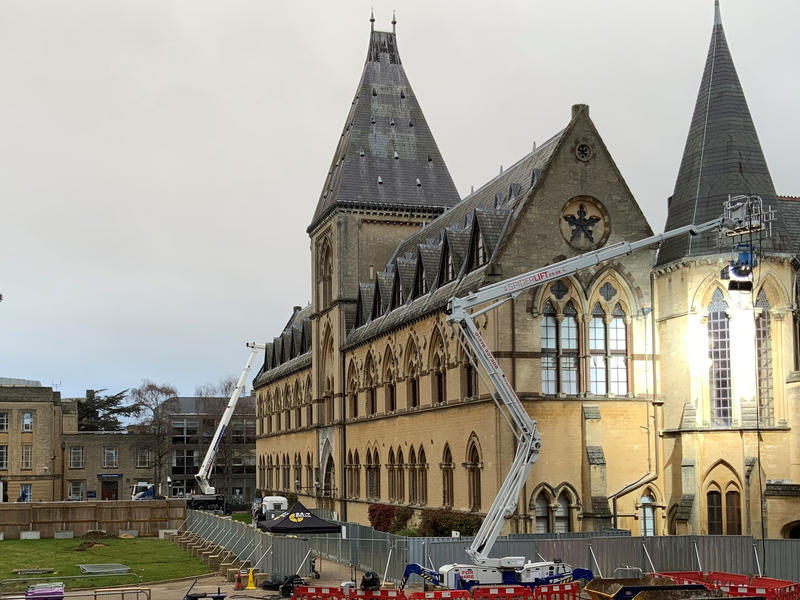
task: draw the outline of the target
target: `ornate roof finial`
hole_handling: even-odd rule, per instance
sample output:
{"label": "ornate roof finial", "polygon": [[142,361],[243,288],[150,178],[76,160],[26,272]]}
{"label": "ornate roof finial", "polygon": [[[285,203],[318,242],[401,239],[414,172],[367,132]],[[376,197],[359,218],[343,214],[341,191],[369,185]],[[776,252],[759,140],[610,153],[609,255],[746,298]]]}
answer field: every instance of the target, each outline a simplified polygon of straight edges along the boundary
{"label": "ornate roof finial", "polygon": [[715,15],[714,24],[717,25],[722,25],[721,20],[719,4],[719,0],[715,0]]}
{"label": "ornate roof finial", "polygon": [[371,9],[370,24],[371,32],[374,32],[374,25],[375,21],[374,14],[374,9],[372,6]]}
{"label": "ornate roof finial", "polygon": [[395,11],[393,8],[393,15],[392,22],[391,22],[393,30],[393,34],[396,34],[396,22],[397,24]]}

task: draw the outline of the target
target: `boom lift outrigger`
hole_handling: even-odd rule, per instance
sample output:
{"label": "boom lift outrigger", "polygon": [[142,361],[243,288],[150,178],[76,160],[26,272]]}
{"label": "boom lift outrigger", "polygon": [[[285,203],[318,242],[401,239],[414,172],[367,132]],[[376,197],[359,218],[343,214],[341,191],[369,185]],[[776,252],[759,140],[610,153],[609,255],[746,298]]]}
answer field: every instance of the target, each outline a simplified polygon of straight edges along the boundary
{"label": "boom lift outrigger", "polygon": [[[519,496],[543,445],[535,424],[517,396],[475,325],[475,318],[518,296],[527,290],[677,236],[689,234],[693,236],[706,231],[720,229],[727,237],[740,236],[766,229],[775,216],[771,208],[764,213],[761,198],[754,196],[737,196],[728,198],[721,217],[698,225],[689,225],[629,243],[624,241],[489,285],[465,296],[451,298],[446,309],[447,321],[458,325],[468,356],[475,367],[478,363],[494,387],[493,399],[508,422],[517,441],[515,456],[510,469],[480,528],[466,552],[474,563],[445,565],[437,572],[417,564],[408,565],[401,586],[410,574],[416,574],[431,583],[452,589],[467,588],[480,584],[525,584],[554,583],[571,579],[591,578],[591,572],[573,568],[560,562],[533,563],[520,556],[493,558],[489,556],[506,518],[514,514]],[[743,260],[741,252],[738,260],[748,262],[740,271],[749,275],[757,261],[751,245],[749,256]],[[731,270],[738,266],[732,261]]]}
{"label": "boom lift outrigger", "polygon": [[195,477],[201,494],[190,495],[187,500],[187,508],[192,509],[225,510],[225,495],[217,494],[215,487],[211,485],[209,477],[219,450],[219,446],[232,417],[240,396],[244,388],[245,382],[255,356],[267,346],[254,342],[248,342],[246,346],[251,348],[251,352],[234,390],[224,411],[201,466]]}

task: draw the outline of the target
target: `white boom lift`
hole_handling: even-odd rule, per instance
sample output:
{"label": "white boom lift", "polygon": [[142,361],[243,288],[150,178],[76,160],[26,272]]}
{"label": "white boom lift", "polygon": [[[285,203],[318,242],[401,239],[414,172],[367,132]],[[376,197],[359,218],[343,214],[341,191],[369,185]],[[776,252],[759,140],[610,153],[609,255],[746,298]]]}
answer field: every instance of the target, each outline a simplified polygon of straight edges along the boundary
{"label": "white boom lift", "polygon": [[[457,324],[465,343],[469,348],[468,355],[477,369],[478,363],[494,387],[493,399],[511,427],[517,442],[515,456],[510,469],[467,553],[474,563],[444,565],[436,572],[419,565],[408,565],[403,583],[409,574],[417,574],[432,583],[453,589],[467,588],[480,584],[523,584],[554,583],[572,578],[584,578],[582,571],[559,562],[532,563],[520,556],[493,558],[489,556],[506,518],[513,514],[517,506],[519,495],[540,452],[542,445],[535,421],[531,419],[475,325],[475,318],[535,287],[680,235],[694,235],[719,228],[727,237],[740,236],[766,229],[775,216],[772,210],[763,211],[761,198],[754,196],[735,196],[725,201],[723,216],[703,224],[686,226],[629,243],[622,242],[587,253],[486,286],[463,297],[452,297],[446,308],[447,322]],[[731,261],[730,270],[743,279],[748,277],[757,261],[751,244],[737,244],[738,258]]]}
{"label": "white boom lift", "polygon": [[256,355],[267,347],[263,344],[248,342],[246,346],[251,348],[251,352],[219,423],[203,461],[200,469],[195,476],[200,493],[191,495],[187,499],[187,508],[193,509],[225,510],[225,497],[221,494],[217,494],[215,487],[211,485],[209,478],[218,452],[220,443],[230,422],[241,394],[244,389],[246,379]]}

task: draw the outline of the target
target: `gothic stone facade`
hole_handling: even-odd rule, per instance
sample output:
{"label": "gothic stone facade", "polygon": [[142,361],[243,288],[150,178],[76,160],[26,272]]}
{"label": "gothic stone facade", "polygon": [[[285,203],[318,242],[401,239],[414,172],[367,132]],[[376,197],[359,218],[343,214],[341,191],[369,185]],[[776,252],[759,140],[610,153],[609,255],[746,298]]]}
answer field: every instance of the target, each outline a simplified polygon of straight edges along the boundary
{"label": "gothic stone facade", "polygon": [[[257,488],[263,493],[297,493],[307,504],[333,508],[341,518],[366,523],[370,503],[412,506],[417,517],[425,510],[444,507],[467,513],[485,513],[501,484],[513,457],[514,438],[487,388],[466,358],[456,332],[445,321],[446,300],[486,284],[611,244],[653,234],[583,104],[574,106],[567,127],[469,196],[459,201],[403,70],[394,33],[372,32],[366,66],[310,227],[313,304],[295,309],[284,331],[268,345],[264,365],[255,379],[257,440]],[[505,530],[509,532],[596,530],[614,526],[647,536],[674,533],[759,533],[762,507],[770,536],[788,536],[797,531],[800,438],[791,426],[797,422],[796,308],[797,236],[781,232],[783,246],[765,254],[751,294],[729,291],[719,276],[729,257],[717,249],[695,256],[679,247],[657,257],[655,246],[524,293],[478,318],[479,329],[541,432],[544,446]],[[722,343],[730,350],[723,362],[708,353]],[[787,200],[780,207],[797,216],[800,203]],[[681,175],[670,210],[680,207]],[[713,43],[721,36],[721,23],[715,23]],[[720,385],[727,385],[728,396],[720,402]]]}

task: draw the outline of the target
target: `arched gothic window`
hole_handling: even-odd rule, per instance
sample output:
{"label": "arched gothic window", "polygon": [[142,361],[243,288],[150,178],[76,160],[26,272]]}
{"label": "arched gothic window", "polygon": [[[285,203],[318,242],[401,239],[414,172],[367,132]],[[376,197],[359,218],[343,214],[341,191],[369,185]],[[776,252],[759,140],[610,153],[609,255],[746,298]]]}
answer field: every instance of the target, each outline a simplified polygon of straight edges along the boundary
{"label": "arched gothic window", "polygon": [[416,408],[420,406],[419,387],[419,366],[416,358],[410,359],[408,364],[407,387],[407,397],[408,407],[411,409]]}
{"label": "arched gothic window", "polygon": [[296,429],[302,427],[301,409],[302,397],[302,391],[298,382],[295,387],[294,400],[294,425]]}
{"label": "arched gothic window", "polygon": [[360,497],[360,460],[358,451],[357,450],[354,452],[353,463],[353,472],[351,492],[351,497],[358,498]]}
{"label": "arched gothic window", "polygon": [[274,486],[274,482],[273,459],[271,455],[267,457],[266,476],[266,489],[271,490],[275,489]]}
{"label": "arched gothic window", "polygon": [[551,533],[550,520],[550,506],[548,497],[543,489],[535,498],[533,506],[535,518],[535,533]]}
{"label": "arched gothic window", "polygon": [[757,296],[756,308],[760,309],[755,321],[756,333],[758,384],[759,414],[760,423],[764,425],[774,425],[774,406],[773,369],[771,339],[771,326],[770,305],[763,287]]}
{"label": "arched gothic window", "polygon": [[395,473],[396,467],[394,450],[390,448],[387,459],[388,490],[388,497],[390,501],[394,501],[396,498],[396,484]]}
{"label": "arched gothic window", "polygon": [[708,325],[709,355],[711,359],[710,382],[712,423],[719,426],[730,426],[732,422],[731,387],[731,374],[729,318],[727,312],[728,306],[721,291],[718,287],[714,292],[708,308]]}
{"label": "arched gothic window", "polygon": [[560,324],[557,319],[557,314],[552,302],[548,300],[542,311],[542,319],[540,327],[542,354],[542,394],[549,394],[563,393],[571,396],[578,393],[580,384],[579,379],[578,359],[579,341],[577,311],[572,301],[568,301],[564,307]]}
{"label": "arched gothic window", "polygon": [[332,254],[330,246],[326,240],[320,253],[319,275],[320,289],[320,308],[323,310],[329,306],[332,300]]}
{"label": "arched gothic window", "polygon": [[476,369],[468,359],[464,365],[464,372],[463,376],[464,386],[464,398],[476,398],[478,395],[478,378]]}
{"label": "arched gothic window", "polygon": [[433,377],[433,389],[434,403],[444,403],[446,400],[446,377],[443,359],[437,354],[434,360],[432,375]]}
{"label": "arched gothic window", "polygon": [[562,533],[572,531],[571,514],[571,502],[569,494],[562,490],[560,494],[555,498],[555,501],[551,501],[552,497],[546,489],[541,489],[536,496],[532,499],[530,507],[534,513],[536,533],[546,533],[555,532]]}
{"label": "arched gothic window", "polygon": [[351,366],[351,371],[348,384],[348,393],[347,391],[349,417],[354,419],[359,416],[358,403],[358,383],[354,371]]}
{"label": "arched gothic window", "polygon": [[396,501],[399,503],[405,503],[405,469],[404,456],[402,450],[398,448],[397,458],[397,462],[395,470],[396,479],[395,484],[395,489]]}
{"label": "arched gothic window", "polygon": [[467,456],[468,460],[466,464],[468,483],[468,487],[469,507],[471,511],[481,511],[481,462],[479,450],[474,439],[470,444]]}
{"label": "arched gothic window", "polygon": [[722,498],[721,493],[717,490],[712,490],[707,493],[706,499],[707,505],[707,513],[708,535],[723,535],[722,502]]}
{"label": "arched gothic window", "polygon": [[312,458],[310,453],[308,453],[306,459],[306,488],[311,491],[308,493],[313,493],[314,487],[313,463]]}
{"label": "arched gothic window", "polygon": [[653,497],[648,492],[640,498],[640,524],[641,536],[655,536],[655,510]]}
{"label": "arched gothic window", "polygon": [[726,535],[741,535],[741,504],[739,491],[734,490],[728,490],[725,495]]}
{"label": "arched gothic window", "polygon": [[299,453],[295,453],[293,471],[294,483],[294,489],[296,492],[300,489],[302,482],[302,463],[301,456]]}
{"label": "arched gothic window", "polygon": [[409,503],[415,505],[418,501],[418,488],[416,454],[413,447],[412,447],[409,453],[408,473]]}
{"label": "arched gothic window", "polygon": [[380,463],[377,449],[371,452],[368,448],[367,453],[366,475],[367,477],[367,498],[372,499],[380,499]]}
{"label": "arched gothic window", "polygon": [[428,466],[424,449],[420,447],[417,457],[417,498],[416,502],[420,505],[427,505],[427,474]]}
{"label": "arched gothic window", "polygon": [[445,507],[452,507],[454,498],[453,483],[454,464],[451,451],[449,445],[445,445],[441,467],[442,473],[442,492],[443,490],[442,505]]}
{"label": "arched gothic window", "polygon": [[571,531],[570,510],[570,501],[566,492],[562,492],[557,498],[554,510],[554,520],[555,532],[562,533]]}
{"label": "arched gothic window", "polygon": [[310,377],[306,383],[306,388],[304,400],[306,407],[306,426],[313,426],[313,407],[311,389],[311,382]]}
{"label": "arched gothic window", "polygon": [[616,303],[609,319],[606,318],[606,314],[599,302],[594,304],[589,325],[590,381],[590,390],[592,394],[603,395],[607,393],[614,395],[624,395],[628,393],[627,329],[625,313],[620,303]]}
{"label": "arched gothic window", "polygon": [[377,400],[376,396],[377,376],[372,355],[368,354],[366,361],[365,372],[365,383],[366,393],[365,410],[367,415],[375,415],[377,412]]}

